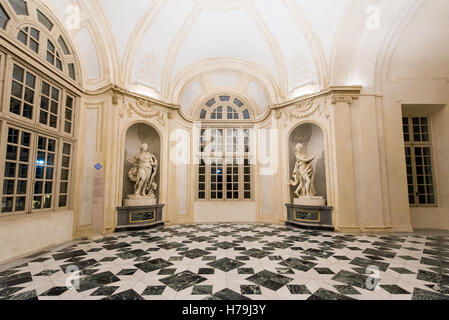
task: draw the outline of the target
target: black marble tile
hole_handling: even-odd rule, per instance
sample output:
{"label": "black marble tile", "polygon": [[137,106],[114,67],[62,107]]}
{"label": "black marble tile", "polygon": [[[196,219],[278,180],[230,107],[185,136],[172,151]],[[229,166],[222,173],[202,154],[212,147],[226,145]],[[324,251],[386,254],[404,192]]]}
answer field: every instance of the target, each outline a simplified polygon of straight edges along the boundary
{"label": "black marble tile", "polygon": [[309,261],[301,260],[300,260],[296,258],[290,258],[280,263],[279,264],[283,266],[306,272],[316,266],[318,264]]}
{"label": "black marble tile", "polygon": [[50,258],[46,257],[42,257],[35,259],[29,262],[32,263],[39,263],[44,262],[50,260]]}
{"label": "black marble tile", "polygon": [[233,243],[227,242],[219,242],[221,243],[217,243],[216,246],[221,249],[225,249],[226,250],[234,247],[235,245]]}
{"label": "black marble tile", "polygon": [[0,289],[6,288],[7,287],[11,287],[23,284],[29,283],[33,281],[32,276],[30,272],[25,272],[23,273],[17,273],[4,277],[0,279]]}
{"label": "black marble tile", "polygon": [[16,270],[12,269],[10,270],[6,270],[0,273],[0,277],[5,277],[10,276],[19,272],[20,272],[20,270]]}
{"label": "black marble tile", "polygon": [[369,248],[363,251],[363,255],[364,254],[383,257],[391,259],[395,257],[396,255],[396,253],[387,251],[385,250],[380,250]]}
{"label": "black marble tile", "polygon": [[131,276],[135,274],[138,269],[123,269],[116,275],[127,276]]}
{"label": "black marble tile", "polygon": [[101,258],[100,262],[110,262],[115,260],[119,258],[117,257],[106,257],[102,259]]}
{"label": "black marble tile", "polygon": [[41,296],[59,296],[69,290],[68,289],[67,287],[54,287],[41,294]]}
{"label": "black marble tile", "polygon": [[241,285],[240,288],[241,294],[246,295],[260,295],[262,294],[260,286],[256,285]]}
{"label": "black marble tile", "polygon": [[431,291],[424,290],[419,288],[415,288],[413,293],[412,300],[449,300],[449,296],[446,296],[442,294],[433,292]]}
{"label": "black marble tile", "polygon": [[169,268],[165,269],[161,269],[158,273],[158,275],[171,275],[175,274],[176,270],[175,268]]}
{"label": "black marble tile", "polygon": [[237,256],[236,259],[238,261],[249,261],[250,259],[250,257],[248,256]]}
{"label": "black marble tile", "polygon": [[333,252],[323,250],[313,249],[309,249],[303,252],[306,254],[309,255],[316,257],[323,258],[328,258],[333,255]]}
{"label": "black marble tile", "polygon": [[162,259],[155,259],[143,263],[137,264],[135,264],[135,267],[146,273],[166,268],[173,265],[173,263],[167,261]]}
{"label": "black marble tile", "polygon": [[61,270],[44,270],[34,275],[34,277],[37,277],[50,276],[60,271]]}
{"label": "black marble tile", "polygon": [[334,272],[328,268],[314,268],[315,271],[319,274],[323,274],[332,275],[336,273]]}
{"label": "black marble tile", "polygon": [[244,263],[242,263],[238,261],[227,258],[222,258],[224,259],[217,260],[207,264],[208,265],[215,268],[225,272],[228,272],[237,268],[240,267],[244,266]]}
{"label": "black marble tile", "polygon": [[31,290],[11,296],[7,297],[7,300],[20,300],[24,301],[33,300],[38,300],[38,298],[36,290]]}
{"label": "black marble tile", "polygon": [[189,271],[185,271],[180,273],[170,276],[166,278],[160,279],[160,281],[176,291],[180,291],[200,283],[206,281],[207,279],[203,277],[193,273]]}
{"label": "black marble tile", "polygon": [[21,290],[25,288],[26,287],[7,287],[7,288],[0,290],[0,297],[6,297],[12,295]]}
{"label": "black marble tile", "polygon": [[[120,281],[120,279],[112,273],[108,271],[104,272],[90,276],[84,277],[80,279],[79,280],[79,288],[77,288],[77,291],[80,292],[86,291],[95,288],[104,286]],[[73,285],[73,280],[72,283]]]}
{"label": "black marble tile", "polygon": [[187,251],[183,253],[184,256],[190,259],[194,259],[205,256],[206,255],[210,254],[210,252],[199,249],[192,249],[194,250]]}
{"label": "black marble tile", "polygon": [[362,267],[367,268],[371,266],[376,266],[380,271],[384,272],[388,269],[389,265],[389,263],[379,261],[375,261],[359,257],[357,257],[350,262],[351,265],[354,265]]}
{"label": "black marble tile", "polygon": [[253,268],[238,268],[238,274],[247,275],[251,275],[255,273]]}
{"label": "black marble tile", "polygon": [[415,272],[413,272],[405,268],[397,267],[399,268],[390,267],[390,269],[400,274],[415,274]]}
{"label": "black marble tile", "polygon": [[211,285],[195,285],[192,290],[192,295],[211,295],[213,292],[213,286]]}
{"label": "black marble tile", "polygon": [[304,295],[311,294],[311,293],[308,288],[304,285],[287,285],[288,290],[289,290],[292,295]]}
{"label": "black marble tile", "polygon": [[288,277],[265,270],[264,270],[246,279],[246,280],[275,291],[277,291],[278,290],[292,281],[293,281],[293,278]]}
{"label": "black marble tile", "polygon": [[126,301],[137,300],[145,300],[138,293],[131,289],[130,290],[124,291],[102,299],[103,300],[122,300]]}
{"label": "black marble tile", "polygon": [[110,296],[114,294],[119,288],[118,286],[103,286],[94,291],[91,295],[92,296]]}
{"label": "black marble tile", "polygon": [[[332,279],[334,281],[340,282],[345,284],[372,291],[375,289],[380,281],[380,279],[379,279],[365,275],[350,272],[343,270],[340,271],[340,272],[335,275]],[[372,280],[368,281],[368,279],[369,278]]]}
{"label": "black marble tile", "polygon": [[351,260],[351,259],[345,256],[337,256],[335,255],[332,257],[340,261],[347,261]]}
{"label": "black marble tile", "polygon": [[166,288],[166,286],[148,286],[144,291],[142,294],[142,296],[153,296],[162,295]]}
{"label": "black marble tile", "polygon": [[279,268],[275,268],[277,273],[280,274],[295,274],[295,273],[291,268],[277,267]]}
{"label": "black marble tile", "polygon": [[74,268],[76,268],[79,270],[83,270],[89,268],[98,266],[100,264],[94,259],[88,259],[90,260],[85,260],[74,263],[65,264],[60,266],[61,270],[65,273],[73,272]]}
{"label": "black marble tile", "polygon": [[103,245],[103,248],[109,251],[131,247],[131,245],[127,243],[123,242],[118,242],[120,243],[115,243],[111,244]]}
{"label": "black marble tile", "polygon": [[420,260],[416,258],[415,257],[403,255],[404,256],[398,256],[398,258],[399,258],[410,261],[415,260]]}
{"label": "black marble tile", "polygon": [[216,256],[203,256],[202,261],[214,261],[216,260]]}
{"label": "black marble tile", "polygon": [[211,268],[200,268],[198,272],[198,274],[203,275],[210,275],[215,274],[215,269]]}
{"label": "black marble tile", "polygon": [[341,294],[338,294],[328,290],[321,288],[312,295],[306,300],[354,300],[354,299]]}
{"label": "black marble tile", "polygon": [[418,280],[422,280],[428,282],[430,282],[441,285],[449,285],[449,276],[447,275],[442,274],[423,270],[419,270],[417,278]]}
{"label": "black marble tile", "polygon": [[355,289],[355,288],[350,285],[336,285],[332,286],[341,294],[346,295],[360,295],[361,293]]}
{"label": "black marble tile", "polygon": [[400,295],[407,294],[411,294],[411,293],[396,285],[381,285],[379,286],[388,292],[394,295]]}
{"label": "black marble tile", "polygon": [[78,250],[74,251],[71,251],[62,253],[58,253],[51,256],[57,261],[62,260],[65,260],[71,258],[82,256],[86,256],[88,254],[83,250]]}
{"label": "black marble tile", "polygon": [[251,299],[247,297],[233,291],[227,288],[226,288],[204,299],[207,300],[218,300],[231,301],[235,300],[236,301],[240,301],[251,300]]}
{"label": "black marble tile", "polygon": [[179,262],[177,261],[181,261],[185,258],[182,256],[173,256],[169,258],[168,261]]}

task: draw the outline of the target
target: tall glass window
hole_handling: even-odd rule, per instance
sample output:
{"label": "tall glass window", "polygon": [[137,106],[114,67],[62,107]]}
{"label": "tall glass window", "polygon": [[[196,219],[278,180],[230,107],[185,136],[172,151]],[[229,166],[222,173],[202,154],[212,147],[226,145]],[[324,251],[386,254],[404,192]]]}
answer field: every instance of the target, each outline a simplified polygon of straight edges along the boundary
{"label": "tall glass window", "polygon": [[403,117],[403,129],[405,145],[406,166],[408,186],[409,202],[411,206],[434,206],[437,204],[432,152],[433,152],[430,127],[430,122],[428,117]]}

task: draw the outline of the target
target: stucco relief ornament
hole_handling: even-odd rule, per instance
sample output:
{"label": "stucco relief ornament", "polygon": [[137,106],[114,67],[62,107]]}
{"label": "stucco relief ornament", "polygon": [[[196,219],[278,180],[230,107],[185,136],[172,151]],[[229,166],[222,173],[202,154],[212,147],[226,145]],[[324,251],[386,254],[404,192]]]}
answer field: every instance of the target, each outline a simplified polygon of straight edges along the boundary
{"label": "stucco relief ornament", "polygon": [[284,127],[288,126],[288,121],[294,121],[294,120],[310,118],[316,115],[319,117],[323,117],[328,118],[328,114],[326,108],[324,104],[319,102],[315,102],[310,100],[303,102],[299,103],[292,107],[286,110],[281,111],[281,115],[284,116],[287,121],[284,122]]}
{"label": "stucco relief ornament", "polygon": [[132,117],[133,113],[141,117],[148,119],[154,119],[162,126],[166,126],[166,121],[168,117],[168,111],[162,110],[158,107],[149,102],[142,100],[138,100],[134,103],[126,101],[125,103],[128,115],[128,117]]}
{"label": "stucco relief ornament", "polygon": [[295,155],[296,159],[295,166],[292,176],[294,180],[290,180],[289,184],[294,187],[298,188],[294,191],[298,198],[294,198],[294,205],[302,205],[323,206],[325,202],[323,197],[316,197],[314,189],[314,169],[312,163],[315,158],[314,156],[308,156],[304,151],[304,147],[301,143],[297,143],[295,147]]}
{"label": "stucco relief ornament", "polygon": [[127,161],[133,165],[128,174],[129,179],[134,183],[134,194],[128,195],[128,199],[125,200],[125,206],[133,206],[156,205],[156,193],[158,186],[155,180],[158,167],[158,162],[155,156],[148,151],[148,145],[144,143],[141,146],[141,152],[137,154]]}

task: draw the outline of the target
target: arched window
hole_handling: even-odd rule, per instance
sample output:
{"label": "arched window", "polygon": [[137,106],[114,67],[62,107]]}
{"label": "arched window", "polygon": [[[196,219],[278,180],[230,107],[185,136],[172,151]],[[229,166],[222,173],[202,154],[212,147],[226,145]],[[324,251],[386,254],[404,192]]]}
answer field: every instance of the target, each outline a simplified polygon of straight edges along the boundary
{"label": "arched window", "polygon": [[240,98],[225,94],[209,98],[200,108],[198,112],[198,117],[201,122],[201,127],[199,131],[199,145],[196,154],[198,165],[197,200],[252,200],[252,168],[251,164],[252,136],[251,108]]}
{"label": "arched window", "polygon": [[[37,1],[9,0],[0,3],[0,31],[18,44],[17,52],[3,49],[0,44],[1,71],[2,79],[6,84],[1,94],[6,97],[3,109],[4,116],[0,121],[0,164],[5,166],[0,174],[1,214],[31,213],[44,211],[65,210],[69,207],[71,175],[75,139],[74,126],[77,109],[77,97],[72,89],[58,80],[62,76],[67,80],[76,79],[76,59],[56,22],[52,21]],[[33,57],[38,62],[32,64],[20,57],[19,51]]]}
{"label": "arched window", "polygon": [[246,105],[240,98],[234,96],[228,95],[218,95],[207,100],[201,108],[199,116],[200,120],[222,120],[226,121],[237,120],[251,120],[251,116],[250,109]]}
{"label": "arched window", "polygon": [[[77,80],[75,64],[76,60],[72,50],[70,50],[64,35],[44,12],[37,8],[35,4],[31,5],[26,1],[20,0],[8,0],[10,7],[5,7],[5,5],[0,5],[0,27],[5,30],[10,21],[14,21],[13,26],[19,24],[15,27],[10,28],[11,35],[21,43],[44,61],[66,76],[73,80]],[[20,16],[28,16],[25,23],[20,24],[22,20]],[[11,17],[11,12],[16,13],[17,17]]]}
{"label": "arched window", "polygon": [[36,53],[40,52],[39,51],[40,31],[32,27],[25,26],[19,32],[17,36],[17,39],[26,46]]}

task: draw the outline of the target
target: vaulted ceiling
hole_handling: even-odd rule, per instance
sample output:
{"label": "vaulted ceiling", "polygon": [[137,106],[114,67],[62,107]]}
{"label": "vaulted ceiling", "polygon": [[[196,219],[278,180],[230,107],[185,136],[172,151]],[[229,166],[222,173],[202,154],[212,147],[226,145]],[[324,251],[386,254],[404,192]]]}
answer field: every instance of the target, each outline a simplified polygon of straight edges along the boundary
{"label": "vaulted ceiling", "polygon": [[[84,86],[92,90],[111,83],[160,100],[181,105],[187,114],[195,104],[218,92],[226,90],[244,96],[261,112],[269,105],[279,103],[324,89],[331,85],[359,85],[376,90],[385,79],[420,75],[427,72],[426,76],[447,76],[449,68],[448,26],[449,1],[443,0],[182,0],[41,0],[59,19],[63,24],[73,20],[74,5],[80,9],[80,24],[69,31],[82,63]],[[431,56],[427,55],[428,50],[432,50]],[[442,48],[434,48],[437,43]]]}

